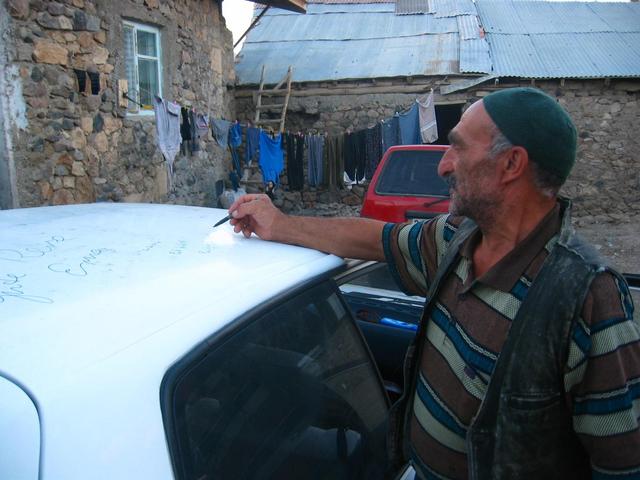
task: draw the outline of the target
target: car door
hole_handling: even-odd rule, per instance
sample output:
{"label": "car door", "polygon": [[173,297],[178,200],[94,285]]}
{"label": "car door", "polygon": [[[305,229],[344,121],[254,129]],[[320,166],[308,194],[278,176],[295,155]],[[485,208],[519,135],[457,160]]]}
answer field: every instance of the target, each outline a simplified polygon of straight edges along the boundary
{"label": "car door", "polygon": [[385,263],[375,262],[353,262],[352,267],[335,279],[359,326],[363,333],[384,381],[385,387],[392,401],[398,398],[402,391],[404,382],[402,369],[405,353],[415,334],[420,320],[425,299],[417,296],[408,296],[401,292],[392,277]]}
{"label": "car door", "polygon": [[214,478],[255,479],[370,479],[383,478],[386,467],[385,446],[389,403],[370,353],[338,289],[330,278],[314,281],[245,315],[195,348],[168,371],[162,383],[161,402],[168,443],[176,478],[205,480]]}

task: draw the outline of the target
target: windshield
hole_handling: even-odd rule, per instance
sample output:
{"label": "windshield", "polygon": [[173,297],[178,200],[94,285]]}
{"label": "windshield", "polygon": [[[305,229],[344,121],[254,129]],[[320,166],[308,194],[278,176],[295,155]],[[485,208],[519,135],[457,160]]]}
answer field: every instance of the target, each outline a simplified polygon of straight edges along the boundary
{"label": "windshield", "polygon": [[446,183],[437,173],[438,164],[444,153],[443,151],[414,150],[398,150],[391,154],[383,170],[376,187],[376,193],[381,194],[432,196],[448,196],[448,187]]}

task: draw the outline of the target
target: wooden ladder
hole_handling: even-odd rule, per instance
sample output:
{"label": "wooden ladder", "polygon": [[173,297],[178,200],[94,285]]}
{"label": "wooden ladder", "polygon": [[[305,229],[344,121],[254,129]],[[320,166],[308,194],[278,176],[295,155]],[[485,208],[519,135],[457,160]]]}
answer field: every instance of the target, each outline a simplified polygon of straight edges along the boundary
{"label": "wooden ladder", "polygon": [[[282,80],[272,89],[264,89],[265,64],[262,67],[260,85],[257,94],[256,107],[256,111],[254,120],[254,124],[259,127],[263,127],[272,124],[279,124],[279,131],[281,134],[284,130],[285,119],[291,91],[292,67],[290,66]],[[280,109],[280,118],[266,119],[261,119],[261,112],[266,111],[276,111]],[[278,103],[272,103],[262,104],[262,96],[271,97],[284,97],[281,103],[275,100]],[[281,88],[286,84],[286,89]]]}

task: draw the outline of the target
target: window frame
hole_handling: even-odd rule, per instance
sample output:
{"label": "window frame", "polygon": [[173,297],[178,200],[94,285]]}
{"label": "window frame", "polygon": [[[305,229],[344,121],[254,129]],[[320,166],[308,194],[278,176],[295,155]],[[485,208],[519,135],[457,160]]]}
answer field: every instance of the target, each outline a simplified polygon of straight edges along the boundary
{"label": "window frame", "polygon": [[[129,20],[122,20],[123,28],[133,28],[134,71],[137,83],[133,89],[132,85],[128,85],[129,93],[127,94],[140,103],[140,84],[138,58],[157,61],[158,95],[162,98],[162,73],[163,69],[162,60],[161,33],[159,28],[151,25]],[[137,36],[137,31],[141,31],[154,34],[157,56],[155,57],[138,53]],[[133,104],[136,110],[132,111],[130,106],[127,106],[127,115],[138,115],[147,116],[154,115],[153,108],[147,109],[142,109],[139,105],[129,101],[129,104]],[[126,73],[126,64],[128,60],[125,55],[124,60]]]}
{"label": "window frame", "polygon": [[344,266],[321,274],[301,283],[296,287],[273,297],[262,304],[248,311],[202,341],[167,369],[160,386],[160,404],[169,457],[173,468],[174,476],[178,479],[186,478],[182,463],[178,462],[178,458],[185,453],[180,450],[179,433],[176,427],[174,405],[175,391],[181,379],[212,351],[217,349],[228,340],[245,328],[269,312],[308,290],[327,281],[331,289],[337,296],[341,304],[345,310],[366,353],[376,377],[380,391],[388,410],[391,404],[374,357],[368,344],[337,284],[334,277],[343,270]]}

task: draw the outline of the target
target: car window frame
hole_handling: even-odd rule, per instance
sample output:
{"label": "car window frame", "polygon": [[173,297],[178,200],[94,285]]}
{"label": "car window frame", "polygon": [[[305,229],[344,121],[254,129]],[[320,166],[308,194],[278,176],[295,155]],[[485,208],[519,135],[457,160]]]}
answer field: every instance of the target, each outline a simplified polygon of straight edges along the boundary
{"label": "car window frame", "polygon": [[307,290],[327,281],[331,290],[336,294],[353,326],[368,357],[388,412],[391,407],[391,403],[375,359],[350,307],[344,298],[336,282],[334,277],[346,269],[342,266],[311,278],[299,284],[294,288],[281,293],[241,315],[197,344],[168,368],[162,379],[160,387],[160,405],[165,436],[167,443],[167,450],[175,478],[179,479],[186,478],[186,474],[183,470],[183,466],[177,462],[177,457],[185,454],[180,449],[179,435],[175,423],[175,413],[173,409],[175,388],[185,373],[192,369],[196,365],[212,350],[217,348],[236,334],[271,310],[292,299]]}

